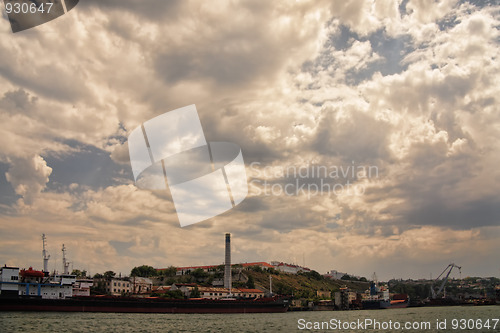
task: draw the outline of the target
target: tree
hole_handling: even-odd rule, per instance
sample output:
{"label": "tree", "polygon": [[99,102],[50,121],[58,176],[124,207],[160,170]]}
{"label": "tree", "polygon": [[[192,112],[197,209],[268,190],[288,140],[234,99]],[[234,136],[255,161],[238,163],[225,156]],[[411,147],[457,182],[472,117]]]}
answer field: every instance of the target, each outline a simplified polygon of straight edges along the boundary
{"label": "tree", "polygon": [[323,276],[321,274],[314,270],[312,270],[308,273],[310,277],[316,280],[322,280],[323,278]]}
{"label": "tree", "polygon": [[294,290],[292,287],[280,281],[279,281],[273,286],[276,288],[272,288],[275,290],[277,294],[284,295],[289,295],[293,294]]}
{"label": "tree", "polygon": [[262,268],[259,266],[249,266],[249,270],[250,269],[256,272],[263,272]]}
{"label": "tree", "polygon": [[87,276],[87,271],[85,270],[81,271],[77,269],[73,269],[73,272],[72,270],[71,275],[75,275],[78,278],[86,278]]}
{"label": "tree", "polygon": [[102,279],[104,276],[102,274],[98,273],[96,273],[93,277],[93,279]]}
{"label": "tree", "polygon": [[194,287],[190,294],[190,298],[199,298],[201,297],[198,287]]}
{"label": "tree", "polygon": [[202,279],[207,277],[208,275],[208,273],[203,270],[204,269],[198,268],[189,273],[195,278],[198,279]]}
{"label": "tree", "polygon": [[346,274],[342,276],[341,279],[342,280],[351,280],[351,277],[347,274]]}
{"label": "tree", "polygon": [[72,270],[71,275],[76,275],[74,276],[79,277],[83,274],[82,273],[81,271],[77,269],[73,269],[73,272]]}
{"label": "tree", "polygon": [[131,276],[144,277],[148,277],[155,276],[158,274],[157,273],[156,269],[151,266],[145,265],[141,265],[143,266],[134,267],[131,271]]}
{"label": "tree", "polygon": [[251,289],[255,289],[255,284],[254,279],[252,275],[250,275],[249,274],[248,279],[246,283],[247,288]]}
{"label": "tree", "polygon": [[112,271],[106,271],[103,275],[104,278],[109,280],[110,279],[114,277],[115,277],[116,273]]}
{"label": "tree", "polygon": [[160,273],[158,274],[169,277],[173,277],[176,276],[177,270],[177,268],[173,266],[169,266],[169,267],[158,272]]}

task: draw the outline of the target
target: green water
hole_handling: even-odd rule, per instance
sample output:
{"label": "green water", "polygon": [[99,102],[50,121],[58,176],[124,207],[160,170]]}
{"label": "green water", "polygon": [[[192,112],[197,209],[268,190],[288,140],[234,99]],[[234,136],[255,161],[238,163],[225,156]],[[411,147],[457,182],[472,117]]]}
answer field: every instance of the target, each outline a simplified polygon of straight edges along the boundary
{"label": "green water", "polygon": [[[91,313],[0,312],[0,332],[139,332],[321,332],[500,332],[500,319],[494,329],[494,320],[500,318],[500,306],[488,306],[472,307],[461,307],[410,308],[402,309],[349,311],[299,312],[292,312],[277,314],[225,314],[221,315],[209,314],[125,314]],[[362,323],[366,319],[376,321],[381,325],[398,322],[402,325],[407,322],[417,325],[431,324],[431,328],[412,329],[408,330],[403,328],[398,329],[366,327],[357,327],[353,329],[335,329],[331,326],[322,326],[326,329],[308,329],[303,326],[326,325],[335,322],[357,322],[358,318]],[[446,320],[447,329],[436,329],[436,321],[442,323]],[[477,323],[487,324],[489,318],[490,328],[477,329]],[[473,329],[461,329],[460,324],[475,328]],[[452,325],[454,320],[465,320],[455,322],[458,326],[454,329]],[[299,329],[299,322],[304,329]]]}

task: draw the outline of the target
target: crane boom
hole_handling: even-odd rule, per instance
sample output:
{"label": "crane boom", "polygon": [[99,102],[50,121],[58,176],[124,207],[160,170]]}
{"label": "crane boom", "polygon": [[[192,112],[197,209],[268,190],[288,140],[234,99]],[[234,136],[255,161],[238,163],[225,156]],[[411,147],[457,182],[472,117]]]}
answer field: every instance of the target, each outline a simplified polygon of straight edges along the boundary
{"label": "crane boom", "polygon": [[[451,272],[453,268],[457,268],[461,273],[461,267],[453,263],[450,263],[436,279],[431,288],[433,298],[437,298],[438,295],[442,292]],[[441,277],[446,271],[448,271],[441,284],[437,292],[435,291],[434,286],[439,280]]]}

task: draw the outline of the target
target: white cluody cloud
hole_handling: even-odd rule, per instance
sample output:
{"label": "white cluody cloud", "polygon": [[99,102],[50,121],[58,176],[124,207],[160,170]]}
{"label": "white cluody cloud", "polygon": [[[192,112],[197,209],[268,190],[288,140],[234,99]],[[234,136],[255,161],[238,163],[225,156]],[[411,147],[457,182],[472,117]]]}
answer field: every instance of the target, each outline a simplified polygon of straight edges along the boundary
{"label": "white cluody cloud", "polygon": [[[375,1],[219,2],[215,5],[188,1],[166,2],[157,0],[140,6],[134,1],[87,1],[57,20],[23,33],[10,34],[7,20],[0,21],[0,138],[0,165],[4,173],[0,206],[0,258],[7,264],[39,267],[40,233],[48,234],[53,268],[60,269],[59,243],[65,243],[75,267],[100,272],[109,269],[127,274],[134,265],[148,264],[158,267],[173,265],[217,264],[223,262],[223,232],[233,232],[234,261],[282,260],[303,263],[321,272],[336,269],[366,276],[377,270],[382,278],[403,277],[426,277],[454,260],[463,266],[464,274],[496,275],[500,215],[497,191],[500,140],[498,108],[500,57],[498,6],[477,7],[465,1]],[[378,176],[353,181],[364,188],[364,195],[340,194],[259,196],[251,183],[249,197],[235,209],[195,226],[181,229],[167,192],[139,190],[133,184],[125,138],[135,127],[161,113],[191,104],[196,105],[208,141],[233,141],[242,147],[248,177],[283,185],[290,179],[255,174],[249,163],[277,169],[289,166],[327,165],[376,165]]]}

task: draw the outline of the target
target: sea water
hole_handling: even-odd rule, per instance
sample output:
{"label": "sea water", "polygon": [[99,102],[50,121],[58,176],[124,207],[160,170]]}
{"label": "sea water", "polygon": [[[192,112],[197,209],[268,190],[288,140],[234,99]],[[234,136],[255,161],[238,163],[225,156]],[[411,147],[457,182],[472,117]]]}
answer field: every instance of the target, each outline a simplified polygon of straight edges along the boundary
{"label": "sea water", "polygon": [[378,310],[297,312],[254,314],[132,314],[110,313],[66,313],[44,312],[0,312],[0,332],[169,332],[500,332],[500,306],[457,306],[453,307],[428,307]]}

